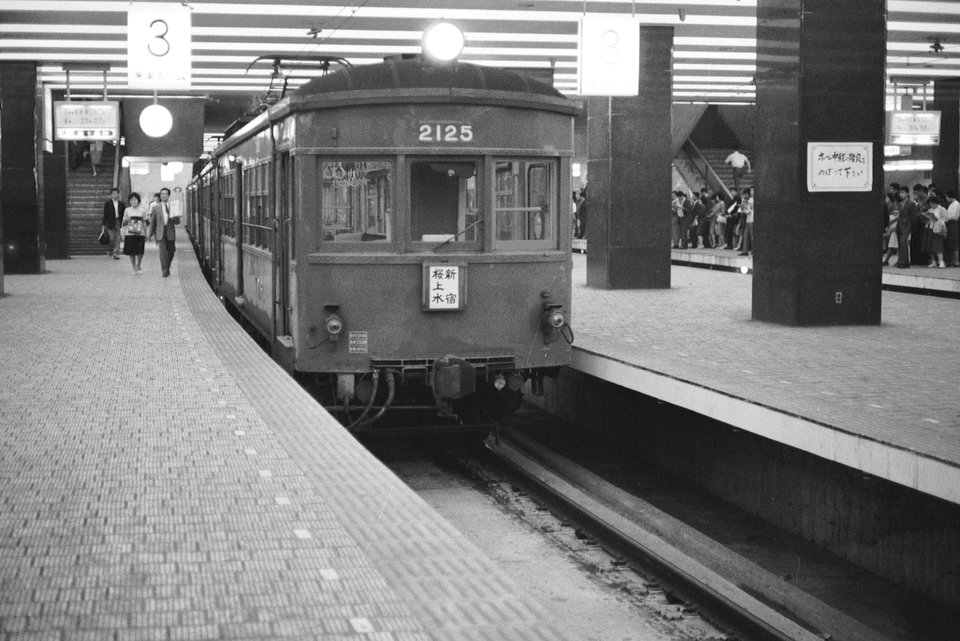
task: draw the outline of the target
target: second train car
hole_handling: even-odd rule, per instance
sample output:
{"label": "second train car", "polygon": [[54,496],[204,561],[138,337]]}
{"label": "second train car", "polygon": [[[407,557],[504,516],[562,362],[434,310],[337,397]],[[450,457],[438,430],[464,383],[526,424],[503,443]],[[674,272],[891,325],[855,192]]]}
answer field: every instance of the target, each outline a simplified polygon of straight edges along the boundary
{"label": "second train car", "polygon": [[511,71],[456,62],[441,64],[419,57],[346,68],[307,83],[224,140],[189,186],[187,226],[215,290],[244,316],[269,345],[275,359],[291,372],[318,385],[324,404],[352,429],[368,427],[391,407],[427,409],[453,423],[500,421],[518,406],[524,390],[541,393],[543,380],[569,362],[573,334],[570,323],[572,222],[569,202],[575,104],[551,87]]}

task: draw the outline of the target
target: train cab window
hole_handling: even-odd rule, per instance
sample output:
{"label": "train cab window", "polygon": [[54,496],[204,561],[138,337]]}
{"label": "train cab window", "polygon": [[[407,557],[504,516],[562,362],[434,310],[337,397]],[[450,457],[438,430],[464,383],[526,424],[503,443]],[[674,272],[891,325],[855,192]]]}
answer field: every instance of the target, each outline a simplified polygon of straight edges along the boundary
{"label": "train cab window", "polygon": [[474,161],[416,160],[410,163],[410,223],[411,241],[416,242],[455,244],[478,244],[480,236],[480,222],[477,195],[478,162]]}
{"label": "train cab window", "polygon": [[495,236],[495,247],[499,249],[530,249],[553,248],[558,247],[557,196],[556,168],[554,163],[540,160],[513,160],[495,162]]}
{"label": "train cab window", "polygon": [[391,242],[393,221],[392,186],[393,163],[388,161],[325,161],[320,162],[321,181],[321,214],[322,218],[321,241],[340,243],[346,242],[383,243]]}

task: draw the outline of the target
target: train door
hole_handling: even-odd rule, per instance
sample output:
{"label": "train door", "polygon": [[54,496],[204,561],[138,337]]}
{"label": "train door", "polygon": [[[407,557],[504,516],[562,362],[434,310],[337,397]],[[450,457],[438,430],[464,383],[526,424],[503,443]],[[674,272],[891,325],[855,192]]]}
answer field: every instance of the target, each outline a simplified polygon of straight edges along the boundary
{"label": "train door", "polygon": [[291,311],[290,282],[290,266],[292,258],[293,227],[291,221],[293,185],[293,158],[287,151],[279,157],[279,175],[277,181],[274,227],[274,289],[276,293],[275,308],[275,331],[277,335],[291,335],[290,315]]}
{"label": "train door", "polygon": [[244,200],[243,181],[243,167],[238,162],[234,176],[234,197],[236,228],[235,232],[236,264],[236,289],[235,296],[241,298],[244,294],[244,261],[243,246],[245,230],[245,224],[248,219],[248,207]]}

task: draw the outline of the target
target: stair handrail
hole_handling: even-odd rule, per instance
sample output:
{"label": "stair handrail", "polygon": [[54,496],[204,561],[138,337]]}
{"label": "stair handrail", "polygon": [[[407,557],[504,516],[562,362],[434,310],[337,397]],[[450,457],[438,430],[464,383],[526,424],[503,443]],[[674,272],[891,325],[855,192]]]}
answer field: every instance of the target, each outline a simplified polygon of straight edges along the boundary
{"label": "stair handrail", "polygon": [[688,152],[695,164],[699,161],[703,166],[701,172],[710,188],[717,192],[721,192],[725,199],[729,200],[733,198],[733,194],[709,163],[692,140],[688,138],[685,144],[693,153]]}

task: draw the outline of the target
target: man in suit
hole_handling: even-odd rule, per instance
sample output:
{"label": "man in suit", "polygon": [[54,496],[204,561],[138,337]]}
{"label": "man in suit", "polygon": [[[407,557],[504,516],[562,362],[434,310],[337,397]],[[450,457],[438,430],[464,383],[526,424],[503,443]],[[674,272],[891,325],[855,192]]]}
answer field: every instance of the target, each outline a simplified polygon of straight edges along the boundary
{"label": "man in suit", "polygon": [[102,230],[106,231],[110,240],[107,250],[107,255],[112,256],[115,260],[119,260],[120,228],[126,206],[124,202],[119,199],[120,191],[116,186],[111,189],[110,199],[104,201],[102,221]]}
{"label": "man in suit", "polygon": [[915,222],[920,216],[920,209],[911,198],[909,185],[901,185],[899,193],[901,204],[896,233],[898,237],[898,250],[896,267],[903,269],[910,267],[910,246],[911,234]]}
{"label": "man in suit", "polygon": [[176,248],[175,243],[176,231],[174,226],[180,222],[179,217],[171,215],[169,202],[170,190],[163,187],[160,192],[160,202],[152,204],[149,213],[149,219],[148,238],[152,238],[156,241],[158,246],[162,273],[162,277],[168,277],[170,273],[170,267]]}

